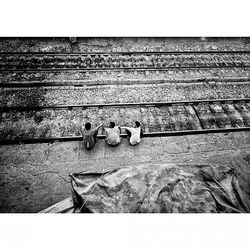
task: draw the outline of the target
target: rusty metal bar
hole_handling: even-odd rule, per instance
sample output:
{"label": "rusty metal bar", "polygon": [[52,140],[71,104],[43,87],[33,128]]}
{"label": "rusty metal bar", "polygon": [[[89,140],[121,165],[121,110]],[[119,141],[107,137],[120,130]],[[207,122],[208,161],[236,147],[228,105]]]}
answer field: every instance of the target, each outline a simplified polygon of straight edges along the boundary
{"label": "rusty metal bar", "polygon": [[101,108],[106,107],[121,107],[142,106],[168,106],[177,105],[190,104],[210,103],[214,103],[237,102],[249,102],[250,98],[243,98],[239,99],[219,99],[197,100],[183,101],[161,102],[150,102],[128,103],[120,103],[98,104],[94,104],[72,105],[54,105],[48,106],[26,106],[28,107],[22,106],[4,107],[0,107],[0,112],[8,112],[13,110],[24,111],[34,110],[55,109],[63,109],[84,108],[88,108],[97,107]]}
{"label": "rusty metal bar", "polygon": [[48,68],[28,69],[0,69],[0,72],[21,72],[25,73],[30,72],[32,73],[37,72],[49,72],[70,71],[87,72],[91,71],[95,72],[96,71],[110,71],[108,70],[117,71],[121,71],[119,70],[127,71],[125,70],[132,71],[138,71],[142,70],[155,71],[163,71],[175,69],[203,69],[224,68],[250,68],[250,65],[243,65],[245,66],[237,65],[230,66],[222,65],[217,66],[214,65],[210,66],[179,66],[159,67],[121,67],[111,68],[113,67],[107,68],[84,68],[86,69],[78,68],[56,68],[58,69],[52,68]]}
{"label": "rusty metal bar", "polygon": [[13,55],[62,55],[110,55],[114,54],[121,55],[142,54],[249,54],[250,52],[250,51],[244,51],[240,50],[230,51],[209,50],[207,51],[135,51],[131,52],[133,51],[114,52],[116,51],[110,52],[100,52],[96,51],[90,52],[0,52],[0,55],[4,55],[8,54]]}
{"label": "rusty metal bar", "polygon": [[[142,137],[158,137],[177,136],[194,135],[199,134],[220,133],[238,132],[243,131],[250,131],[250,127],[240,127],[238,128],[229,128],[211,129],[193,130],[177,131],[155,132],[144,133]],[[73,136],[71,137],[63,137],[41,138],[32,138],[22,139],[4,140],[0,140],[0,145],[24,144],[45,143],[65,142],[70,141],[80,141],[82,140],[82,136]],[[98,135],[97,138],[100,139],[105,139],[105,135]],[[124,138],[128,137],[127,136],[126,134],[121,134],[120,136]]]}

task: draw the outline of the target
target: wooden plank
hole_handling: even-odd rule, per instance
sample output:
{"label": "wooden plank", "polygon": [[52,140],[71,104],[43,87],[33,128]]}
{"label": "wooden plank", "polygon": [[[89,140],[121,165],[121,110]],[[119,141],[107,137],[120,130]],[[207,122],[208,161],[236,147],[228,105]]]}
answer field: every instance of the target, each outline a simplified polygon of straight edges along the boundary
{"label": "wooden plank", "polygon": [[72,197],[70,197],[66,199],[47,208],[39,212],[40,213],[73,213],[74,209],[74,206]]}

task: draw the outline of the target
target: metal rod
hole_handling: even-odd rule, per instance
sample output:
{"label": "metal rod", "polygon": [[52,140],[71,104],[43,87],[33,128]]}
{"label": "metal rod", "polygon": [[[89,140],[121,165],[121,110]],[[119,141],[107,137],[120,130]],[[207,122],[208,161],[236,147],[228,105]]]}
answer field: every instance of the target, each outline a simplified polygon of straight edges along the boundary
{"label": "metal rod", "polygon": [[[177,131],[155,132],[151,132],[143,134],[143,137],[156,137],[177,136],[194,135],[199,134],[220,133],[236,132],[245,131],[249,131],[250,127],[241,127],[237,128],[229,128],[211,129],[193,130]],[[6,140],[2,140],[0,141],[0,145],[22,144],[44,143],[64,142],[71,141],[80,141],[82,140],[82,136],[73,136],[71,137],[64,137],[42,138],[33,138]],[[100,139],[104,139],[106,135],[98,135],[97,138]],[[127,136],[126,134],[121,134],[120,136],[124,138],[128,137]]]}
{"label": "metal rod", "polygon": [[133,51],[127,52],[129,51],[118,52],[112,51],[114,52],[101,52],[97,51],[87,52],[17,52],[0,52],[0,55],[4,55],[8,54],[13,55],[110,55],[114,54],[121,55],[142,54],[249,54],[250,52],[250,51],[243,51],[239,50],[231,51],[207,50],[209,51]]}
{"label": "metal rod", "polygon": [[59,81],[61,82],[53,81],[49,82],[51,81],[42,82],[38,81],[24,82],[15,81],[9,82],[1,82],[0,84],[0,88],[24,88],[35,87],[68,86],[80,87],[85,86],[90,86],[113,85],[117,85],[117,83],[120,85],[125,84],[123,85],[130,84],[141,84],[148,83],[146,84],[165,83],[181,83],[186,82],[184,83],[207,82],[211,81],[216,82],[243,82],[247,84],[250,84],[250,77],[235,77],[231,78],[207,77],[206,78],[186,79],[149,79],[145,80],[139,79],[125,80],[127,79],[121,80],[105,80],[101,81],[97,80],[81,80]]}
{"label": "metal rod", "polygon": [[249,102],[250,98],[243,98],[239,99],[219,99],[199,100],[182,101],[162,102],[149,102],[129,103],[118,103],[98,104],[93,104],[73,105],[64,105],[44,106],[26,106],[28,107],[22,106],[4,107],[0,107],[0,111],[3,112],[7,112],[13,110],[19,110],[23,111],[32,110],[55,109],[65,109],[80,108],[84,108],[101,107],[99,108],[106,107],[117,107],[144,106],[168,106],[182,104],[189,104],[210,103],[214,103],[218,102],[222,103],[229,102]]}
{"label": "metal rod", "polygon": [[84,68],[86,69],[78,68],[58,68],[56,69],[52,68],[47,68],[41,69],[43,68],[33,69],[0,69],[0,72],[24,72],[22,73],[31,72],[48,72],[69,71],[87,72],[92,71],[94,72],[97,71],[110,71],[108,70],[117,71],[125,70],[132,71],[130,70],[138,71],[142,70],[155,71],[163,71],[175,69],[203,69],[224,68],[249,68],[250,66],[250,65],[245,65],[243,66],[239,65],[235,65],[231,66],[223,65],[215,66],[217,65],[213,65],[211,66],[179,66],[159,67],[123,67],[111,68],[113,67],[107,68]]}

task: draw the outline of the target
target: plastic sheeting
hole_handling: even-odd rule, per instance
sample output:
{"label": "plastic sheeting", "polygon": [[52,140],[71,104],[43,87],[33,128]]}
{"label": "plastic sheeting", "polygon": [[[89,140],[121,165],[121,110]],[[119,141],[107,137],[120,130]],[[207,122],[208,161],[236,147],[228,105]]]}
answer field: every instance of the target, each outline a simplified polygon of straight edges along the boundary
{"label": "plastic sheeting", "polygon": [[74,207],[74,212],[113,213],[206,213],[210,212],[214,213],[221,212],[250,212],[250,207],[248,198],[241,189],[238,182],[237,177],[231,168],[222,166],[200,165],[186,165],[150,164],[117,169],[105,172],[84,172],[71,174],[72,191]]}

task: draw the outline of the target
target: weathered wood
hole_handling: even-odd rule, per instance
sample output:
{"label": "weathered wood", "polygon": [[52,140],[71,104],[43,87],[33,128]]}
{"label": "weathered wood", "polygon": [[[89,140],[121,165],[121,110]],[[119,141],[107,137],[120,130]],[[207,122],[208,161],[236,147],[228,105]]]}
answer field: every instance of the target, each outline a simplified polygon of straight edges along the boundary
{"label": "weathered wood", "polygon": [[66,199],[47,208],[39,212],[40,213],[73,213],[74,209],[74,206],[72,197],[70,197]]}

